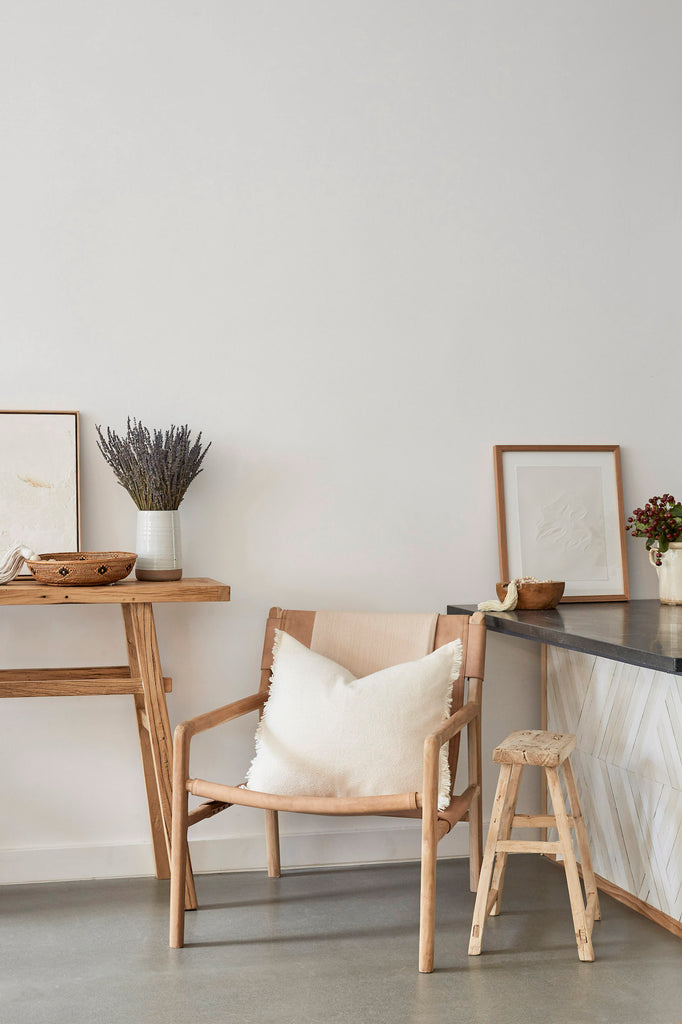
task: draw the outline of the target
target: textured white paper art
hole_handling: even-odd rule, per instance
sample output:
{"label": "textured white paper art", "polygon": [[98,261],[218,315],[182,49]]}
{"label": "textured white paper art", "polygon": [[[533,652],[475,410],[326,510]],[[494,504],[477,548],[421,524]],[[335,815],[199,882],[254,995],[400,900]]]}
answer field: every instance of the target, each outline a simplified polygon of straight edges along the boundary
{"label": "textured white paper art", "polygon": [[602,472],[600,467],[564,467],[518,466],[517,475],[522,570],[524,575],[561,580],[607,580],[608,574]]}
{"label": "textured white paper art", "polygon": [[5,413],[0,416],[0,551],[18,543],[22,543],[39,552],[78,550],[77,523],[76,419],[74,415],[54,414],[18,414]]}

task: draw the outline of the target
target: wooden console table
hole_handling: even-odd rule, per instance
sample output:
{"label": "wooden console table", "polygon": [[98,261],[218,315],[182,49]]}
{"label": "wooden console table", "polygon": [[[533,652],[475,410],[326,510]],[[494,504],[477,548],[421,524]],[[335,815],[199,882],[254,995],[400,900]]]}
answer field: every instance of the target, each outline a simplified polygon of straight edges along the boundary
{"label": "wooden console table", "polygon": [[[0,697],[67,696],[130,694],[134,700],[149,813],[156,874],[158,878],[170,878],[171,793],[172,785],[172,739],[165,694],[171,690],[171,680],[163,678],[153,613],[153,603],[230,601],[230,587],[208,578],[188,578],[175,582],[145,582],[128,580],[104,586],[80,587],[45,586],[32,581],[17,580],[0,587],[0,605],[14,606],[108,604],[121,606],[128,653],[128,665],[110,667],[0,670]],[[188,910],[197,907],[191,867],[188,862],[185,897]]]}
{"label": "wooden console table", "polygon": [[[682,606],[664,606],[657,600],[635,600],[627,602],[569,603],[547,611],[486,612],[487,628],[500,634],[533,640],[542,644],[542,726],[553,731],[577,734],[577,747],[573,757],[599,887],[682,938]],[[471,611],[470,606],[448,606],[448,612]],[[510,723],[510,728],[524,728],[526,723]]]}

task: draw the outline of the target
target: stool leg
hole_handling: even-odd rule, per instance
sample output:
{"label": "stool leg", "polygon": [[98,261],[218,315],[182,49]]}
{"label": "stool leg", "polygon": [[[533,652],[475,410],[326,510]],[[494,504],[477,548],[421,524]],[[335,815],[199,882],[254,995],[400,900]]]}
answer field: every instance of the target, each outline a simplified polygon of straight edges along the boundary
{"label": "stool leg", "polygon": [[471,931],[470,942],[468,951],[469,955],[480,955],[487,908],[488,894],[493,868],[497,841],[513,766],[509,764],[502,764],[496,791],[478,885]]}
{"label": "stool leg", "polygon": [[[514,764],[512,769],[505,807],[498,839],[507,841],[511,835],[513,818],[515,814],[521,778],[523,770],[523,765]],[[508,855],[508,852],[498,852],[495,863],[495,868],[491,885],[491,893],[496,891],[496,897],[489,912],[491,916],[499,916]]]}
{"label": "stool leg", "polygon": [[572,844],[572,840],[557,769],[545,766],[545,771],[554,812],[565,869],[579,958],[582,961],[594,961],[594,956],[590,932],[587,922],[581,886]]}
{"label": "stool leg", "polygon": [[[601,920],[601,915],[597,887],[592,863],[587,834],[578,791],[571,762],[567,759],[563,764],[564,774],[572,814],[575,824],[576,834],[588,910],[588,919],[595,920]],[[590,912],[591,905],[595,906],[593,916]]]}

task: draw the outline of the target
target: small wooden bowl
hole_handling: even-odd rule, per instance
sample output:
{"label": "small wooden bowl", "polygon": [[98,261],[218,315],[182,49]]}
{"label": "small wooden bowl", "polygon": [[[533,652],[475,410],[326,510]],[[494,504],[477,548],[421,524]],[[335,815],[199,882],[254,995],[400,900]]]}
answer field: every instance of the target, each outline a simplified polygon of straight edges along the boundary
{"label": "small wooden bowl", "polygon": [[27,560],[27,565],[34,579],[41,584],[60,586],[93,586],[119,582],[131,573],[137,557],[134,552],[72,552],[40,553],[40,560]]}
{"label": "small wooden bowl", "polygon": [[[538,583],[521,583],[518,587],[518,602],[516,608],[520,610],[542,610],[555,608],[564,594],[565,582],[551,581]],[[499,601],[504,601],[507,595],[508,583],[496,583],[496,589]]]}

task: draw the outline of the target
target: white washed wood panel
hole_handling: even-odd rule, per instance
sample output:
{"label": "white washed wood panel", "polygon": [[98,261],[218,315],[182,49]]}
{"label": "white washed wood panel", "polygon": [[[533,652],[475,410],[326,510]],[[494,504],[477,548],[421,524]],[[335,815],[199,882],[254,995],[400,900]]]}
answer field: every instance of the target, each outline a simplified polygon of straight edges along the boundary
{"label": "white washed wood panel", "polygon": [[682,677],[549,646],[547,664],[548,729],[577,735],[577,747],[572,759],[580,793],[596,872],[616,885],[676,919],[682,921]]}

